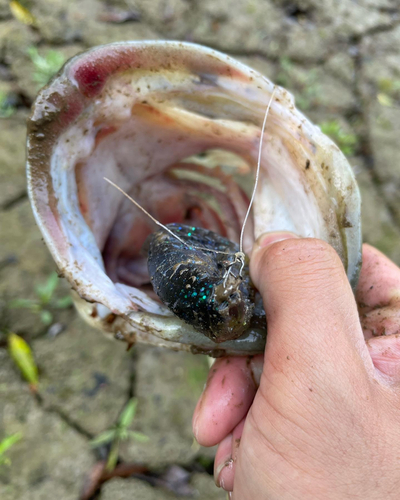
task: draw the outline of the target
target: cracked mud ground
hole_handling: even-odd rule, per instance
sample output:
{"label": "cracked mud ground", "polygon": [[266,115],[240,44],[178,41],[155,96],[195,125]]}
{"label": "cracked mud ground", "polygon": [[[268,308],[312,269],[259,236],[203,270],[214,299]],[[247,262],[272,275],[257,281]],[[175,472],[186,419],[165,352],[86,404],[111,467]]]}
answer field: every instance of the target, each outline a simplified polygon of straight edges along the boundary
{"label": "cracked mud ground", "polygon": [[[36,30],[14,19],[6,0],[0,0],[0,90],[13,105],[13,115],[0,121],[0,331],[7,328],[28,339],[40,369],[40,400],[34,399],[5,351],[5,337],[0,337],[0,440],[6,435],[21,431],[23,438],[7,452],[12,464],[0,468],[0,499],[5,500],[78,499],[88,472],[101,456],[89,447],[89,440],[114,425],[121,410],[132,395],[138,397],[138,413],[131,427],[150,436],[148,443],[125,442],[120,451],[120,459],[127,463],[142,463],[159,478],[174,469],[185,475],[183,497],[160,487],[161,481],[150,484],[141,478],[114,478],[103,485],[96,497],[103,500],[197,498],[222,499],[226,496],[215,487],[209,474],[213,451],[200,448],[192,441],[191,414],[206,377],[207,363],[205,358],[140,346],[127,353],[124,345],[109,339],[85,325],[72,309],[61,310],[54,319],[63,331],[54,337],[33,312],[9,307],[10,300],[17,298],[35,299],[35,285],[46,280],[54,266],[34,222],[26,195],[24,167],[25,145],[25,121],[38,86],[28,49],[34,45],[42,56],[52,49],[67,58],[91,46],[121,40],[174,39],[198,42],[231,54],[292,91],[300,108],[315,122],[335,131],[339,145],[345,147],[357,177],[363,197],[363,239],[378,247],[400,265],[400,148],[398,142],[400,122],[400,8],[397,1],[385,0],[342,1],[333,3],[328,0],[201,0],[69,0],[34,0],[22,2],[36,18]],[[67,285],[63,282],[56,292],[60,297],[66,294]]]}

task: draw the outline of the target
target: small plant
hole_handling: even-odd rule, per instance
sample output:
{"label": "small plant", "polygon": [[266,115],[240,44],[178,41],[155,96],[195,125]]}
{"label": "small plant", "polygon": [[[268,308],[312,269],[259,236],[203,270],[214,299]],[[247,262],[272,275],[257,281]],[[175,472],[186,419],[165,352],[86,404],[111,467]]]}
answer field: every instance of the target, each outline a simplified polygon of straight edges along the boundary
{"label": "small plant", "polygon": [[0,91],[0,118],[7,118],[11,116],[15,113],[15,107],[10,103],[8,94],[2,91]]}
{"label": "small plant", "polygon": [[5,456],[5,453],[16,443],[22,438],[22,434],[18,432],[9,436],[4,438],[0,443],[0,466],[3,465],[10,465],[11,463],[10,459]]}
{"label": "small plant", "polygon": [[379,103],[384,106],[394,106],[396,101],[400,101],[400,79],[381,78],[378,82],[378,91],[377,98]]}
{"label": "small plant", "polygon": [[275,79],[276,83],[293,91],[296,100],[296,104],[301,110],[306,111],[318,100],[321,94],[321,90],[318,81],[318,72],[315,70],[303,71],[298,67],[287,57],[281,57],[279,61],[279,68]]}
{"label": "small plant", "polygon": [[40,284],[35,287],[35,291],[38,299],[14,299],[9,304],[9,308],[26,308],[39,315],[41,322],[48,327],[53,321],[53,312],[51,311],[69,308],[72,304],[72,299],[69,294],[59,299],[54,299],[54,293],[59,283],[58,276],[56,272],[52,273],[44,284]]}
{"label": "small plant", "polygon": [[30,347],[23,338],[13,333],[8,333],[8,348],[11,357],[21,372],[23,376],[29,383],[31,390],[35,393],[37,392],[38,376],[38,370]]}
{"label": "small plant", "polygon": [[63,54],[57,51],[53,50],[48,50],[44,56],[41,56],[38,52],[37,48],[32,46],[28,48],[28,54],[32,61],[34,65],[35,69],[33,76],[34,81],[41,87],[47,84],[51,77],[61,68],[65,61],[65,58]]}
{"label": "small plant", "polygon": [[12,14],[17,20],[23,24],[30,26],[36,26],[36,21],[34,17],[29,10],[16,0],[11,0],[9,3],[9,7]]}
{"label": "small plant", "polygon": [[293,65],[290,59],[286,57],[281,57],[279,60],[279,68],[276,76],[275,77],[275,81],[277,84],[287,88],[290,86],[290,78],[289,76],[293,69]]}
{"label": "small plant", "polygon": [[106,466],[106,471],[112,471],[115,467],[118,460],[119,448],[121,441],[131,439],[140,442],[147,442],[149,438],[145,435],[139,432],[132,431],[128,429],[132,422],[136,413],[137,405],[137,398],[131,398],[123,410],[116,424],[110,429],[102,433],[91,441],[92,447],[99,447],[111,443],[111,445]]}
{"label": "small plant", "polygon": [[329,136],[339,147],[346,156],[350,156],[354,155],[358,142],[356,134],[345,132],[342,127],[340,123],[336,120],[333,120],[324,122],[319,125],[322,132]]}

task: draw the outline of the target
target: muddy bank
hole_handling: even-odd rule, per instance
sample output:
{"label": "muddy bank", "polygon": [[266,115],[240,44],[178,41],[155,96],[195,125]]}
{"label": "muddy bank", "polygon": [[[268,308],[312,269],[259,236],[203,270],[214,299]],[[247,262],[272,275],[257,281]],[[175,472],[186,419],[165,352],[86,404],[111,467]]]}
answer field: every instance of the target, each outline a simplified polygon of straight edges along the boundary
{"label": "muddy bank", "polygon": [[[11,329],[30,341],[40,370],[40,401],[34,399],[6,353],[4,334],[0,334],[0,437],[21,431],[22,438],[6,453],[12,463],[0,469],[0,497],[8,500],[25,499],[78,499],[88,473],[104,451],[91,449],[90,440],[114,425],[122,409],[132,396],[138,397],[138,411],[131,428],[151,437],[147,443],[128,441],[120,448],[120,459],[125,462],[141,462],[159,478],[174,465],[186,472],[184,498],[225,498],[224,493],[215,487],[209,474],[214,451],[202,449],[192,440],[191,415],[206,378],[207,362],[205,358],[141,347],[126,353],[124,345],[107,339],[84,324],[70,307],[54,310],[51,325],[60,325],[52,330],[33,310],[9,307],[13,299],[37,300],[36,284],[45,283],[55,268],[34,223],[25,189],[25,121],[37,90],[65,59],[94,45],[123,40],[174,39],[202,43],[231,54],[293,92],[300,108],[333,137],[349,157],[357,177],[363,197],[363,239],[379,247],[400,265],[400,150],[397,137],[400,123],[400,13],[395,1],[377,0],[360,4],[347,0],[334,9],[329,1],[231,0],[226,2],[177,0],[129,0],[22,1],[35,19],[32,27],[15,18],[5,0],[0,1],[0,233],[0,332]],[[147,482],[142,478],[115,479],[102,485],[98,498],[178,498],[176,490],[163,489],[161,483]],[[68,292],[68,286],[61,282],[54,292],[55,299],[62,299]]]}

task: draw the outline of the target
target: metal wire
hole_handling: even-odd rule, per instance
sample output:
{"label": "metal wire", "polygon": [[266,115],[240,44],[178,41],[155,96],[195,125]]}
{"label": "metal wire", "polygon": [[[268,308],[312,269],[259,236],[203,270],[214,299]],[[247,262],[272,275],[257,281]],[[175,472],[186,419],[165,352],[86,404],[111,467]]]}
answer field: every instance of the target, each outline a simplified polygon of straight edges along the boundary
{"label": "metal wire", "polygon": [[255,195],[258,185],[260,169],[263,139],[264,134],[268,115],[273,99],[275,92],[276,88],[275,85],[268,105],[265,114],[260,137],[258,158],[257,165],[255,180],[253,191],[249,205],[243,223],[240,236],[239,245],[240,252],[243,253],[243,239],[245,227],[252,207]]}

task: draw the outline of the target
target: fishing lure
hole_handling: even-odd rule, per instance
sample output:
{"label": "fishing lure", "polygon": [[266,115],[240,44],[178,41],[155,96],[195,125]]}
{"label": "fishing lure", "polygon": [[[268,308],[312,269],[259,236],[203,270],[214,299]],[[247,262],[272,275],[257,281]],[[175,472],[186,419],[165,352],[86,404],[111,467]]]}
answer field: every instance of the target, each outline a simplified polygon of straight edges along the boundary
{"label": "fishing lure", "polygon": [[175,314],[215,342],[222,342],[240,337],[248,327],[254,311],[254,288],[251,283],[248,267],[248,257],[241,261],[235,255],[240,251],[238,245],[209,230],[177,224],[170,224],[166,226],[179,236],[187,244],[183,246],[180,241],[163,230],[152,233],[148,257],[148,268],[154,290],[166,306]]}

